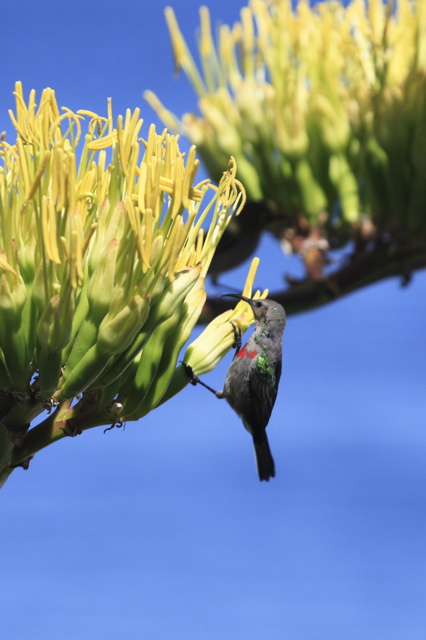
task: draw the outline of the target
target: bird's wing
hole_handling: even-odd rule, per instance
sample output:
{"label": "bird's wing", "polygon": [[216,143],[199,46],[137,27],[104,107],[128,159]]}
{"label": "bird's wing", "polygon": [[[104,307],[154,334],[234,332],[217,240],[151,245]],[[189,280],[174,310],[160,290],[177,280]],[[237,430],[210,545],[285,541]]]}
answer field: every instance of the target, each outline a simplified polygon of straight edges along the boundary
{"label": "bird's wing", "polygon": [[281,373],[281,361],[275,364],[274,371],[275,380],[271,381],[270,373],[267,377],[257,370],[251,376],[249,383],[250,391],[252,398],[251,424],[254,437],[257,429],[259,430],[259,435],[261,435],[269,421],[276,398],[278,389],[278,384]]}

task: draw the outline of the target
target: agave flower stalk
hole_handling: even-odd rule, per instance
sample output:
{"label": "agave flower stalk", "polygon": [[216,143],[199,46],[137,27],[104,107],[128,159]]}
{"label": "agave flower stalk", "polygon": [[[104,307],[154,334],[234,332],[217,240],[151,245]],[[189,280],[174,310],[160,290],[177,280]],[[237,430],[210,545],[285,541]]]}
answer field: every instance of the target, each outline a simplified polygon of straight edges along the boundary
{"label": "agave flower stalk", "polygon": [[[246,186],[248,199],[270,210],[263,228],[275,235],[287,252],[298,253],[306,264],[305,309],[320,304],[378,279],[424,266],[426,259],[426,159],[426,5],[424,1],[400,0],[394,5],[377,0],[342,2],[319,2],[311,6],[304,0],[299,0],[296,5],[289,0],[250,0],[239,21],[231,27],[225,24],[218,29],[216,42],[212,35],[208,8],[200,8],[199,66],[195,63],[171,8],[165,10],[177,69],[183,69],[198,95],[198,113],[186,113],[180,120],[150,91],[144,95],[163,120],[194,142],[212,177],[218,179],[224,159],[233,154],[238,164],[240,178]],[[356,244],[352,262],[360,261],[361,267],[347,277],[335,268],[328,286],[324,286],[328,250],[347,246],[349,241]],[[290,290],[287,297],[274,292],[274,298],[284,303],[288,312],[301,310],[302,289]]]}
{"label": "agave flower stalk", "polygon": [[[67,435],[74,435],[90,427],[139,419],[179,390],[168,389],[176,368],[180,350],[189,337],[205,303],[204,279],[218,243],[230,220],[244,206],[244,191],[236,176],[236,163],[232,157],[217,186],[208,180],[195,184],[198,162],[193,146],[185,157],[179,149],[177,136],[150,128],[146,139],[140,138],[141,122],[139,110],[129,111],[114,124],[110,102],[106,118],[86,110],[59,109],[53,89],[44,89],[38,106],[34,90],[26,103],[20,83],[16,84],[16,111],[10,114],[16,133],[16,143],[1,139],[0,208],[0,476],[3,482],[15,465],[25,466],[36,451]],[[228,323],[219,354],[224,355],[230,344],[232,325]],[[30,423],[48,409],[50,415],[33,428]],[[248,312],[239,319],[243,327],[253,320]],[[245,287],[251,290],[255,272],[251,272]],[[85,120],[89,122],[85,135],[81,126]],[[219,355],[204,370],[215,367]]]}

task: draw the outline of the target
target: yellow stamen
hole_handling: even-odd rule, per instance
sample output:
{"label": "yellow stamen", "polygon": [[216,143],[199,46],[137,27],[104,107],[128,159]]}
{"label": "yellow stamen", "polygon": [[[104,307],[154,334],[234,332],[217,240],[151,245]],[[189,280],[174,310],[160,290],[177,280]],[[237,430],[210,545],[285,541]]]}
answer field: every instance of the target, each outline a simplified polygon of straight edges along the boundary
{"label": "yellow stamen", "polygon": [[94,112],[84,109],[79,109],[76,113],[79,115],[86,115],[90,117],[94,120],[96,120],[102,122],[108,122],[108,118],[100,116]]}
{"label": "yellow stamen", "polygon": [[39,186],[44,173],[47,166],[50,162],[52,153],[51,151],[46,151],[39,168],[36,173],[33,180],[32,184],[28,193],[25,197],[25,200],[29,201],[33,198]]}
{"label": "yellow stamen", "polygon": [[115,129],[108,134],[108,135],[98,139],[92,141],[87,145],[90,150],[96,151],[105,149],[109,148],[115,144],[117,139],[117,133]]}
{"label": "yellow stamen", "polygon": [[44,245],[48,256],[54,263],[61,264],[57,244],[57,232],[55,212],[52,201],[48,201],[47,196],[43,196],[42,201],[42,225]]}
{"label": "yellow stamen", "polygon": [[1,258],[0,259],[0,268],[9,273],[17,277],[17,272],[9,265],[7,261]]}

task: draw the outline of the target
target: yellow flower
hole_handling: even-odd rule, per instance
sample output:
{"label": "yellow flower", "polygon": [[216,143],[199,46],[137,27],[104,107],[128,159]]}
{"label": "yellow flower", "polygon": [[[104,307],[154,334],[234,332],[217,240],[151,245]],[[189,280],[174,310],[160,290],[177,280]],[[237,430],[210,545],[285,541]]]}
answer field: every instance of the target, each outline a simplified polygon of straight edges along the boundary
{"label": "yellow flower", "polygon": [[424,121],[426,86],[426,3],[422,1],[399,0],[396,7],[381,0],[309,3],[301,0],[294,6],[290,0],[252,0],[241,11],[241,19],[231,27],[223,24],[214,43],[207,7],[200,8],[201,28],[199,42],[200,72],[181,33],[172,9],[165,9],[177,69],[183,69],[198,95],[199,115],[185,114],[180,121],[150,91],[144,95],[163,120],[195,142],[211,176],[216,179],[226,155],[234,155],[250,201],[274,201],[274,210],[282,213],[290,227],[317,225],[332,234],[334,243],[346,244],[349,232],[359,228],[367,213],[376,226],[388,229],[400,224],[412,231],[426,229],[426,192],[423,186],[426,179],[426,164],[423,151],[426,135]]}
{"label": "yellow flower", "polygon": [[[10,114],[16,131],[16,142],[0,141],[0,386],[0,412],[9,440],[0,457],[15,464],[67,433],[77,433],[83,429],[124,419],[136,419],[163,402],[181,350],[199,317],[205,300],[204,279],[218,243],[231,218],[243,207],[246,193],[236,177],[236,161],[231,158],[216,187],[208,180],[196,183],[199,162],[194,145],[186,155],[179,150],[178,137],[165,131],[158,135],[152,124],[146,139],[140,137],[142,122],[138,109],[114,121],[110,101],[106,118],[87,110],[59,110],[53,89],[44,89],[38,106],[34,90],[26,103],[20,83],[16,84],[16,111]],[[43,423],[27,432],[31,420],[51,406],[58,409]],[[152,393],[137,394],[147,381]],[[128,413],[119,412],[124,404]],[[168,350],[164,360],[164,344]]]}

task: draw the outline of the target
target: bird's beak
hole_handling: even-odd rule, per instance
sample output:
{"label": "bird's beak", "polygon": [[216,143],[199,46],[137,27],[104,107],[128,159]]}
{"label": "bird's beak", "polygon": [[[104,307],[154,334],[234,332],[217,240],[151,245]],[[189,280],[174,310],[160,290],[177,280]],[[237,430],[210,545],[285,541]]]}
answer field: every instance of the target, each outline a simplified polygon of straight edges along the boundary
{"label": "bird's beak", "polygon": [[225,294],[220,296],[221,297],[231,297],[237,299],[243,300],[252,306],[253,300],[244,296],[236,294]]}

